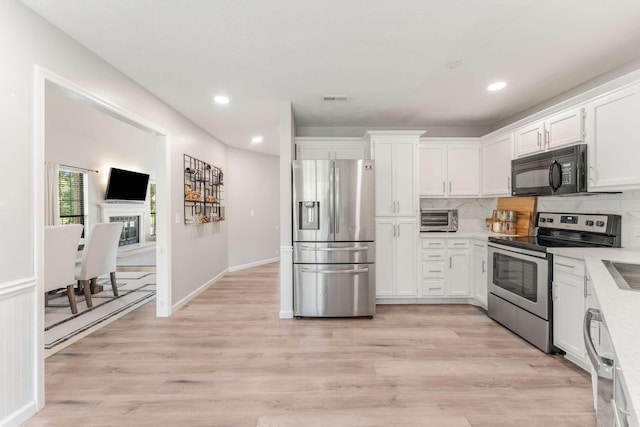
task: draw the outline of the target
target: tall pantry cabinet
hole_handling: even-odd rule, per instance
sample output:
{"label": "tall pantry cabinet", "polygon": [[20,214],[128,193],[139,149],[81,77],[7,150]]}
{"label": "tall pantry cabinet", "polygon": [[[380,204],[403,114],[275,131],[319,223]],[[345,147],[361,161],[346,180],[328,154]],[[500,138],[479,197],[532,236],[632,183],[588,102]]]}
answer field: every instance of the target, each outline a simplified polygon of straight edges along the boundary
{"label": "tall pantry cabinet", "polygon": [[417,265],[418,219],[419,204],[417,187],[418,183],[418,161],[417,152],[420,136],[426,131],[368,131],[371,144],[372,157],[375,161],[376,180],[376,285],[378,298],[418,297]]}

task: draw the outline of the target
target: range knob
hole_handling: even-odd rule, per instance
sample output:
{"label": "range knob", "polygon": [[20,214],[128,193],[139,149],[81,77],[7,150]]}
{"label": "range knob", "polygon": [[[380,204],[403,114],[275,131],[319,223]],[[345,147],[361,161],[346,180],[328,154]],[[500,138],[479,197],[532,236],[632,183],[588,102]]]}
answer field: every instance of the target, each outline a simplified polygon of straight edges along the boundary
{"label": "range knob", "polygon": [[548,218],[547,221],[549,223],[553,223],[554,221],[554,219],[552,218]]}
{"label": "range knob", "polygon": [[586,226],[592,226],[594,225],[594,221],[592,220],[586,220],[585,223]]}
{"label": "range knob", "polygon": [[540,224],[541,223],[545,223],[546,222],[546,218],[542,217],[539,219]]}
{"label": "range knob", "polygon": [[605,222],[603,221],[597,221],[596,224],[597,227],[603,227],[605,226]]}

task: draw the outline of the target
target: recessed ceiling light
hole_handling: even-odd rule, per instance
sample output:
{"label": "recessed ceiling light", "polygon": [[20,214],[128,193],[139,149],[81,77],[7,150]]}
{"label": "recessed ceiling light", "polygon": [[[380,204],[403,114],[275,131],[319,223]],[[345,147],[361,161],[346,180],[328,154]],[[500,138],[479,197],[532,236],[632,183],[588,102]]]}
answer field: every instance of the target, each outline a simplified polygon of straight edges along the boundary
{"label": "recessed ceiling light", "polygon": [[259,143],[263,142],[263,136],[260,135],[253,137],[251,140],[252,143]]}
{"label": "recessed ceiling light", "polygon": [[214,102],[216,102],[218,104],[227,104],[229,103],[229,99],[227,96],[219,95],[214,97]]}
{"label": "recessed ceiling light", "polygon": [[502,89],[506,87],[506,82],[500,81],[499,82],[495,82],[491,84],[487,87],[487,90],[492,91],[497,91]]}

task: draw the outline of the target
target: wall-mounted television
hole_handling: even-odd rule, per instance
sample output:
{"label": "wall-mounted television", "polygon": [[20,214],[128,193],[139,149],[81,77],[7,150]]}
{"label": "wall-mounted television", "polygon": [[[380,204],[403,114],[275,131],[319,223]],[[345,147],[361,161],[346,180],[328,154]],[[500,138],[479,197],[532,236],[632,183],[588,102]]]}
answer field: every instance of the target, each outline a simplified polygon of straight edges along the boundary
{"label": "wall-mounted television", "polygon": [[148,174],[113,168],[111,168],[107,187],[105,195],[105,200],[117,200],[140,201],[145,201],[149,178]]}

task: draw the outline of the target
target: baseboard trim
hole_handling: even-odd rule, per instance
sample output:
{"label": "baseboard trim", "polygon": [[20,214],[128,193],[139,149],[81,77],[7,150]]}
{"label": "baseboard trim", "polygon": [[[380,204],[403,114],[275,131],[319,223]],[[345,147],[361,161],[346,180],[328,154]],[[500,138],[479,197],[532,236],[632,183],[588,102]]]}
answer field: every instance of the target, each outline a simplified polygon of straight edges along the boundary
{"label": "baseboard trim", "polygon": [[294,311],[290,310],[279,311],[279,318],[282,319],[292,319],[293,317],[293,312]]}
{"label": "baseboard trim", "polygon": [[176,303],[172,305],[172,313],[178,310],[198,295],[204,291],[209,287],[222,278],[228,273],[228,269],[223,270],[223,271],[207,282],[199,287],[191,293],[180,300]]}
{"label": "baseboard trim", "polygon": [[387,304],[420,304],[427,305],[450,304],[465,304],[477,306],[486,310],[486,306],[474,298],[470,297],[440,297],[436,298],[432,297],[417,297],[411,298],[403,297],[399,298],[395,297],[387,298],[384,297],[376,299],[376,304],[386,305]]}
{"label": "baseboard trim", "polygon": [[229,267],[228,271],[233,272],[240,271],[245,269],[254,267],[266,264],[277,262],[280,260],[280,257],[275,257],[273,258],[267,259],[254,262],[236,266],[230,267]]}
{"label": "baseboard trim", "polygon": [[21,408],[15,411],[4,419],[0,420],[0,427],[11,427],[18,426],[25,422],[31,417],[36,414],[36,402],[32,401],[25,405]]}

